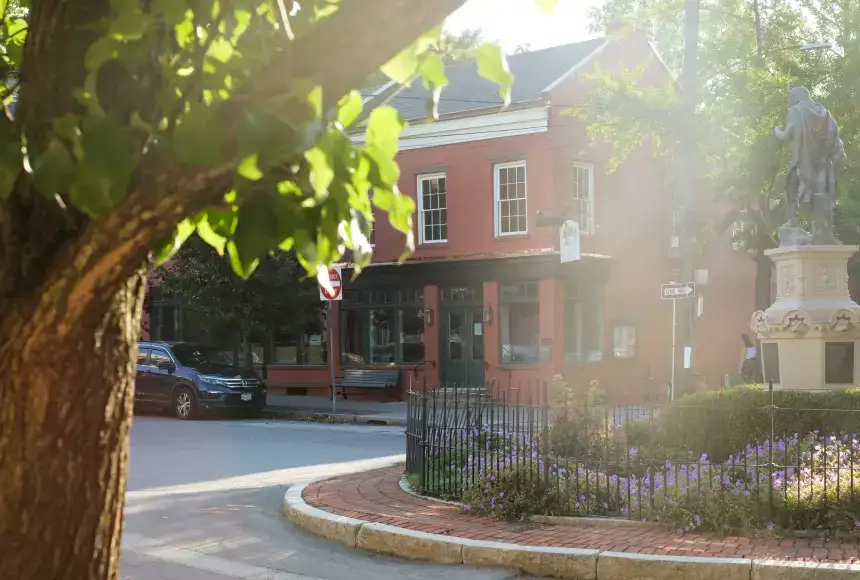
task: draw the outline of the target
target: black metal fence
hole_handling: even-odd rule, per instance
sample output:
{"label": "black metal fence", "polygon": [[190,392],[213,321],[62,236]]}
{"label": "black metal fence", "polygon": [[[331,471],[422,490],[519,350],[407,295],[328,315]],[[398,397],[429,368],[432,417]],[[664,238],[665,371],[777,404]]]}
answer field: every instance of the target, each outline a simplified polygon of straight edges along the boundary
{"label": "black metal fence", "polygon": [[635,406],[605,405],[588,397],[561,397],[546,383],[532,383],[491,396],[485,391],[446,388],[413,390],[409,394],[407,436],[407,472],[424,492],[445,499],[458,499],[477,512],[509,517],[529,512],[556,515],[616,517],[673,523],[681,530],[777,526],[787,529],[841,529],[860,533],[860,408],[851,408],[851,397],[797,396],[767,390],[747,393],[735,400],[717,396],[705,405],[700,401]]}

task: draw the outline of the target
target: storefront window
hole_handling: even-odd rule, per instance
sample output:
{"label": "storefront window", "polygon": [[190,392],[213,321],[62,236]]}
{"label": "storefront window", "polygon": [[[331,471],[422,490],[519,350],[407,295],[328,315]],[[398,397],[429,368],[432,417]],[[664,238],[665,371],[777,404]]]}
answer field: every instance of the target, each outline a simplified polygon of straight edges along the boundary
{"label": "storefront window", "polygon": [[424,313],[422,308],[418,307],[416,308],[406,308],[401,311],[401,319],[402,329],[400,333],[400,337],[402,357],[403,363],[418,363],[424,360]]}
{"label": "storefront window", "polygon": [[371,290],[352,290],[345,292],[342,307],[341,327],[342,363],[347,364],[387,364],[397,363],[414,364],[424,360],[424,333],[423,294],[420,288],[376,288]]}
{"label": "storefront window", "polygon": [[539,343],[540,339],[539,322],[538,284],[534,281],[501,285],[500,290],[500,313],[499,318],[501,349],[501,359],[503,364],[536,364],[539,359]]}
{"label": "storefront window", "polygon": [[395,317],[395,311],[388,309],[377,309],[370,311],[371,329],[371,363],[392,363],[396,362],[396,345],[394,341],[396,324]]}
{"label": "storefront window", "polygon": [[569,284],[565,290],[565,308],[564,312],[565,326],[565,363],[594,363],[603,361],[603,327],[604,307],[601,289],[583,288],[576,284]]}
{"label": "storefront window", "polygon": [[319,311],[318,316],[312,320],[307,322],[301,332],[295,332],[285,327],[276,332],[273,356],[273,364],[327,365],[327,324],[323,315],[323,311]]}

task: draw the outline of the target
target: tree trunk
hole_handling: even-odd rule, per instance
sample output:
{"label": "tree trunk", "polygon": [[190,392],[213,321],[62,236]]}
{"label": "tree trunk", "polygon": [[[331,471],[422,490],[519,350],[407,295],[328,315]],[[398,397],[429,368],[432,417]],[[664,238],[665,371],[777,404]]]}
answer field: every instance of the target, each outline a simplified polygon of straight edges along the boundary
{"label": "tree trunk", "polygon": [[756,310],[765,310],[772,305],[772,291],[771,287],[772,277],[772,262],[769,257],[761,253],[757,253],[755,257],[756,270],[755,287],[755,306]]}
{"label": "tree trunk", "polygon": [[99,580],[116,577],[128,458],[128,441],[133,405],[133,384],[144,287],[143,268],[114,293],[98,289],[90,296],[77,325],[65,332],[55,326],[62,319],[66,296],[47,287],[33,289],[41,299],[19,298],[22,307],[28,303],[40,307],[0,320],[0,516],[0,542],[3,577],[18,580]]}

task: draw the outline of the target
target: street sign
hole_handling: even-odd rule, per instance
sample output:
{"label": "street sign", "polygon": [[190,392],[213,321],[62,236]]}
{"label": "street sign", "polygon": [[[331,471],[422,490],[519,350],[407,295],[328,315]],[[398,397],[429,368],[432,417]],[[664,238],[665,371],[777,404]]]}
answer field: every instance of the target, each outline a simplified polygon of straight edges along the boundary
{"label": "street sign", "polygon": [[341,267],[335,266],[329,269],[329,281],[331,289],[326,288],[323,284],[319,284],[320,292],[320,301],[342,301],[342,282]]}
{"label": "street sign", "polygon": [[663,284],[661,288],[661,298],[665,300],[675,300],[693,297],[695,296],[695,282],[686,282],[684,283],[679,283]]}

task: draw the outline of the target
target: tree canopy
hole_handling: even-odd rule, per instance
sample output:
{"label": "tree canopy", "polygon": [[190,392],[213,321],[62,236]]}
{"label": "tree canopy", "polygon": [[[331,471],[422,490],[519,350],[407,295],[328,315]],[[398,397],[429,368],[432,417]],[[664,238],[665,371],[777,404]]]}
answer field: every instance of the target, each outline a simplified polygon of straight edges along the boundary
{"label": "tree canopy", "polygon": [[[579,113],[591,121],[592,139],[608,143],[616,151],[616,163],[647,140],[655,144],[663,155],[674,158],[682,130],[696,133],[703,169],[697,188],[712,199],[727,200],[733,209],[726,215],[702,215],[698,221],[709,226],[743,223],[735,238],[736,245],[760,263],[757,299],[760,308],[770,305],[770,262],[762,252],[776,245],[776,230],[785,220],[782,194],[788,153],[773,137],[773,128],[785,121],[789,83],[806,85],[827,106],[839,124],[848,155],[856,159],[860,150],[860,22],[860,0],[805,0],[771,3],[754,0],[713,0],[702,4],[700,27],[700,87],[696,121],[693,127],[679,127],[674,105],[677,93],[675,87],[642,88],[638,69],[621,76],[595,75],[597,107],[583,108]],[[647,33],[672,72],[678,72],[682,65],[684,0],[609,0],[591,13],[593,29],[603,29],[610,21]],[[840,175],[837,209],[837,230],[844,242],[856,242],[860,233],[860,163],[849,163],[849,169]],[[824,39],[834,44],[833,50],[801,50],[805,43]]]}

